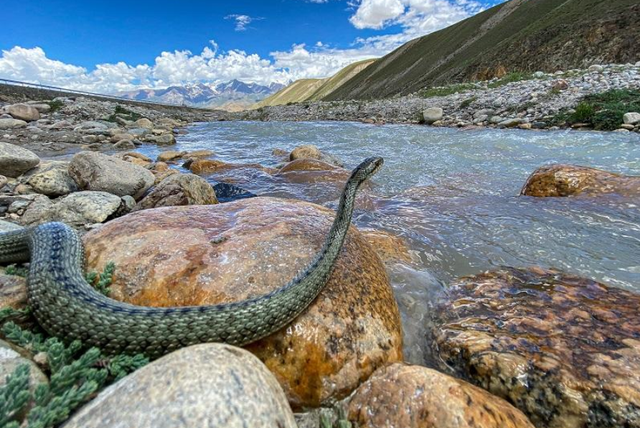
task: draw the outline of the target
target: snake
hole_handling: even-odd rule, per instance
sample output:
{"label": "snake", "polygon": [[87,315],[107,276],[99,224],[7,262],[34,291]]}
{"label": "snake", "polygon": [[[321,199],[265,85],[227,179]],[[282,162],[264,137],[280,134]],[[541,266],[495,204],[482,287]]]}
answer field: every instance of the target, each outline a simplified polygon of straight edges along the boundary
{"label": "snake", "polygon": [[322,246],[309,263],[285,285],[266,294],[236,302],[197,306],[161,307],[138,306],[112,299],[99,292],[87,282],[83,274],[85,258],[82,241],[74,229],[62,222],[50,222],[32,227],[0,233],[0,263],[30,262],[27,278],[27,292],[28,304],[37,321],[47,333],[67,342],[79,340],[85,345],[99,347],[105,355],[128,354],[143,354],[150,358],[156,358],[180,348],[204,342],[222,342],[238,346],[245,345],[263,338],[288,325],[312,303],[327,283],[342,249],[352,218],[357,191],[362,184],[380,169],[384,160],[378,156],[366,159],[353,170],[341,194],[335,218]]}

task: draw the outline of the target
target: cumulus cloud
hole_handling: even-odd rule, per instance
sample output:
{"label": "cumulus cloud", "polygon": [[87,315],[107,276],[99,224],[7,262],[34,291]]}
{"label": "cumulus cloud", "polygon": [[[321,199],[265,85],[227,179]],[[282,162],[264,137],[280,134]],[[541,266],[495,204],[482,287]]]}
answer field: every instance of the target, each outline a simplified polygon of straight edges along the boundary
{"label": "cumulus cloud", "polygon": [[251,22],[264,19],[260,17],[252,17],[247,15],[239,14],[233,14],[225,17],[225,19],[231,19],[236,21],[235,31],[245,31]]}
{"label": "cumulus cloud", "polygon": [[[356,28],[376,29],[399,26],[398,32],[356,39],[350,48],[342,49],[334,48],[320,41],[309,47],[304,44],[295,44],[288,50],[271,52],[268,58],[236,49],[223,52],[213,40],[199,53],[183,50],[159,53],[152,64],[129,65],[123,62],[96,65],[93,70],[49,58],[40,47],[28,48],[16,46],[11,49],[2,51],[0,59],[0,78],[10,79],[103,93],[114,93],[144,88],[163,88],[174,85],[202,82],[217,83],[237,79],[251,83],[268,84],[273,82],[284,83],[303,78],[323,78],[333,74],[345,66],[356,61],[384,55],[409,40],[443,28],[482,10],[484,6],[475,0],[354,0],[351,22]],[[238,31],[246,29],[248,24],[256,19],[243,15],[230,15],[227,19],[234,19]]]}

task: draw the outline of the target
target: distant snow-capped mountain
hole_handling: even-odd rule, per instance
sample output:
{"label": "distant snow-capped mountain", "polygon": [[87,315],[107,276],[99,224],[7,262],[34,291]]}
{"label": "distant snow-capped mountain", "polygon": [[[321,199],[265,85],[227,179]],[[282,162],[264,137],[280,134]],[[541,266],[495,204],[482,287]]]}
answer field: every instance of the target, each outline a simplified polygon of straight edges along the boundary
{"label": "distant snow-capped mountain", "polygon": [[212,84],[199,83],[181,86],[173,86],[163,89],[143,89],[135,91],[118,93],[118,96],[128,99],[146,101],[152,101],[170,104],[204,107],[218,108],[228,104],[249,106],[286,87],[286,85],[274,82],[267,86],[254,83],[247,83],[235,80],[226,83]]}

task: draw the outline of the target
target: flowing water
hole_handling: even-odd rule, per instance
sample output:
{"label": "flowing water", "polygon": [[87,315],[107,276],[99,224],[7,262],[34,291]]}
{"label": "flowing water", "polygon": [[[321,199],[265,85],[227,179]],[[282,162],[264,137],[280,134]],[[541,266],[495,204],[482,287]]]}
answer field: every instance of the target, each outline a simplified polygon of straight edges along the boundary
{"label": "flowing water", "polygon": [[[390,269],[391,280],[403,313],[407,360],[421,362],[423,357],[421,334],[430,302],[452,278],[502,266],[524,267],[534,265],[554,268],[598,280],[612,286],[635,290],[640,289],[640,200],[611,195],[594,198],[531,198],[518,195],[529,174],[540,166],[551,163],[567,163],[594,167],[625,174],[640,175],[640,136],[633,134],[558,131],[546,132],[499,130],[462,130],[399,125],[375,126],[352,123],[290,123],[220,122],[193,125],[178,141],[177,150],[212,149],[219,160],[235,163],[255,163],[275,167],[283,161],[271,153],[274,147],[288,151],[301,144],[312,144],[342,160],[349,170],[367,156],[384,156],[385,166],[374,179],[369,202],[355,213],[354,222],[357,226],[387,230],[406,239],[420,262],[413,266],[395,266]],[[242,180],[242,187],[256,194],[303,199],[336,208],[336,188],[325,183],[293,183],[277,179],[266,173],[259,173]],[[158,147],[143,148],[144,153],[155,157]]]}

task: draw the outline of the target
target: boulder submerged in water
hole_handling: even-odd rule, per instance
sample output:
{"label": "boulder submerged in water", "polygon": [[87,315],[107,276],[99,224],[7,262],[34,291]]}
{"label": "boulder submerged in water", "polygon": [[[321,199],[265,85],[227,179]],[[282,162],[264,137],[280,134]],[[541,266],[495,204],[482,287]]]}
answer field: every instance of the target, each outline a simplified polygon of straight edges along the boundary
{"label": "boulder submerged in water", "polygon": [[594,196],[610,193],[616,193],[627,196],[640,195],[640,177],[632,176],[625,176],[594,168],[561,164],[545,166],[538,169],[528,178],[521,192],[522,196],[545,197]]}
{"label": "boulder submerged in water", "polygon": [[640,295],[621,289],[611,288],[594,281],[550,270],[505,268],[500,270],[460,279],[449,288],[449,297],[434,312],[433,347],[442,364],[442,370],[449,370],[515,405],[526,414],[537,427],[565,427],[570,428],[640,426],[640,318],[637,313],[640,302]]}
{"label": "boulder submerged in water", "polygon": [[[108,223],[100,229],[88,233],[84,238],[89,270],[100,270],[111,260],[117,267],[111,294],[115,299],[138,305],[163,307],[208,305],[237,301],[260,296],[282,287],[310,262],[322,246],[335,215],[334,211],[304,202],[262,197],[209,206],[169,207],[139,211]],[[402,331],[399,313],[384,266],[372,248],[355,228],[351,227],[341,254],[327,284],[316,300],[287,327],[247,347],[267,365],[277,378],[294,408],[313,407],[347,396],[379,366],[402,360]]]}

